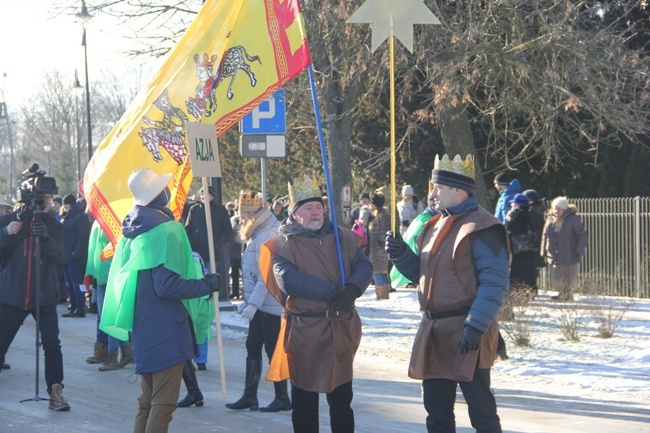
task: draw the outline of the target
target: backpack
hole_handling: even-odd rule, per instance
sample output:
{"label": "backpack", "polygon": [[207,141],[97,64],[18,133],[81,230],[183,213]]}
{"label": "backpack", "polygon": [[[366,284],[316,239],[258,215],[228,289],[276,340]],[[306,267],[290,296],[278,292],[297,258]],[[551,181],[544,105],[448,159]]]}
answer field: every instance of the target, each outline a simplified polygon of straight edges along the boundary
{"label": "backpack", "polygon": [[353,225],[351,229],[352,232],[355,233],[361,237],[361,246],[365,246],[368,242],[367,235],[366,231],[361,221],[360,220],[356,220]]}

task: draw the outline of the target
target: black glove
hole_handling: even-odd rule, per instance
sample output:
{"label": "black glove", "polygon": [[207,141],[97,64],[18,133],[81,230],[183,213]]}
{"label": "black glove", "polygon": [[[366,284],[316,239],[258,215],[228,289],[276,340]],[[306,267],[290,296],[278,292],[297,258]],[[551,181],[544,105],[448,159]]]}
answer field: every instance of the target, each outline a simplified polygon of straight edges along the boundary
{"label": "black glove", "polygon": [[407,244],[403,240],[400,234],[396,233],[395,237],[393,236],[393,232],[389,231],[386,238],[385,249],[389,255],[396,258],[401,256],[405,253],[407,248]]}
{"label": "black glove", "polygon": [[459,343],[461,354],[465,354],[469,352],[478,350],[481,344],[483,333],[476,329],[470,326],[466,325],[461,335]]}
{"label": "black glove", "polygon": [[32,234],[33,236],[37,236],[41,238],[41,240],[45,241],[47,239],[48,235],[47,230],[45,224],[41,221],[37,221],[39,222],[34,222],[32,226]]}
{"label": "black glove", "polygon": [[354,302],[361,294],[358,288],[355,285],[347,283],[349,284],[344,285],[341,289],[337,290],[331,303],[335,310],[348,310],[353,306]]}
{"label": "black glove", "polygon": [[212,292],[217,292],[220,290],[221,284],[221,279],[219,274],[209,273],[203,278],[203,280],[210,288]]}

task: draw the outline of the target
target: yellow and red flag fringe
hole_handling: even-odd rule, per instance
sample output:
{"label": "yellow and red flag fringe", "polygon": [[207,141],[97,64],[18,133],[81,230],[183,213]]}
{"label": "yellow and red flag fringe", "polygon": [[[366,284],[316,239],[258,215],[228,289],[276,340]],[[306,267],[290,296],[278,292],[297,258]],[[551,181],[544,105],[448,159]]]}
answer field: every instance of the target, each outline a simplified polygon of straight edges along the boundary
{"label": "yellow and red flag fringe", "polygon": [[184,126],[185,121],[213,123],[219,136],[306,67],[310,61],[299,0],[208,0],[148,86],[142,89],[118,123],[95,151],[84,175],[83,188],[90,212],[99,222],[113,244],[121,237],[121,222],[134,203],[127,186],[128,177],[133,170],[147,166],[159,173],[174,173],[169,186],[172,192],[170,207],[178,219],[182,212],[192,178]]}

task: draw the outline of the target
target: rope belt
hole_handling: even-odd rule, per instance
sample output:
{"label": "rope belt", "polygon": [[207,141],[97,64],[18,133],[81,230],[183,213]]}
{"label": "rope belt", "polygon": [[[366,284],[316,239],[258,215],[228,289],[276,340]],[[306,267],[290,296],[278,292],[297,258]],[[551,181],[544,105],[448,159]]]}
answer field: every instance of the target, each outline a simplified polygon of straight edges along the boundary
{"label": "rope belt", "polygon": [[432,310],[425,310],[421,313],[429,319],[433,320],[451,317],[462,316],[469,314],[470,308],[468,307],[463,308],[441,312]]}

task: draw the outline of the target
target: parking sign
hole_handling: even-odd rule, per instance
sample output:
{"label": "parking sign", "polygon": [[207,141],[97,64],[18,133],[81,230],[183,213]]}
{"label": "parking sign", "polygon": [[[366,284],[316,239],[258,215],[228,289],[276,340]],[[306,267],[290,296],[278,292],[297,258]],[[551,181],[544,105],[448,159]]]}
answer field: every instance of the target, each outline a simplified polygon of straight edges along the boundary
{"label": "parking sign", "polygon": [[282,88],[276,91],[270,98],[263,102],[244,117],[242,119],[240,126],[242,134],[284,134],[286,131],[286,117],[285,90]]}

